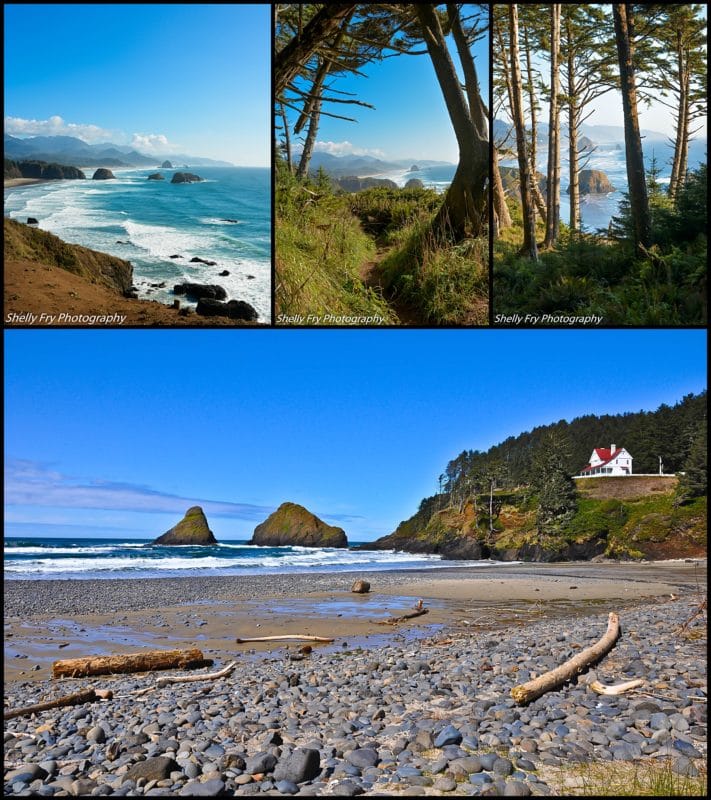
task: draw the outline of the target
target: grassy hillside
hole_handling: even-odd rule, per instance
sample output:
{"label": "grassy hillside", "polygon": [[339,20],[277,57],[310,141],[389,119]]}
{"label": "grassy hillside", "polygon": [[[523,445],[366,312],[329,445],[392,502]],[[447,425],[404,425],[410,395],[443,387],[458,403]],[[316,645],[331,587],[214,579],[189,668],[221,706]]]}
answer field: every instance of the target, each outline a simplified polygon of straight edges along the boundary
{"label": "grassy hillside", "polygon": [[329,314],[379,316],[384,324],[481,325],[488,324],[488,246],[485,238],[467,240],[451,247],[434,246],[428,235],[429,225],[443,198],[432,190],[376,188],[350,193],[336,191],[326,175],[311,181],[298,181],[280,164],[277,170],[276,207],[276,231],[277,315],[313,315],[320,319]]}
{"label": "grassy hillside", "polygon": [[4,261],[29,261],[63,269],[89,281],[121,293],[128,290],[132,283],[132,266],[128,261],[80,246],[66,243],[52,234],[9,219],[4,218]]}
{"label": "grassy hillside", "polygon": [[706,497],[699,498],[688,504],[678,503],[677,478],[633,477],[619,478],[589,479],[577,482],[578,506],[576,514],[560,535],[543,537],[538,534],[536,523],[537,499],[527,487],[495,492],[493,530],[490,530],[488,495],[482,495],[462,508],[438,508],[433,499],[408,520],[401,523],[393,534],[378,541],[378,546],[417,552],[438,552],[448,557],[475,558],[489,557],[507,560],[582,560],[598,555],[614,558],[657,559],[699,556],[706,554]]}

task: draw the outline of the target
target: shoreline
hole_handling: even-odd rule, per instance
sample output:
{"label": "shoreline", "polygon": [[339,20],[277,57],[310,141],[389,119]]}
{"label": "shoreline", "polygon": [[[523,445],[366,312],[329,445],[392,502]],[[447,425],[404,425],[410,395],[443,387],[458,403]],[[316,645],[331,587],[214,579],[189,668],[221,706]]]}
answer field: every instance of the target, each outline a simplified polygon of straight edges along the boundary
{"label": "shoreline", "polygon": [[[337,652],[344,643],[374,652],[404,636],[410,646],[429,637],[495,629],[499,626],[590,615],[668,601],[673,597],[690,597],[706,579],[706,560],[693,562],[667,562],[595,564],[582,563],[496,566],[488,568],[458,568],[239,576],[76,580],[7,580],[4,585],[5,623],[5,682],[48,680],[54,659],[154,649],[202,647],[208,656],[223,664],[245,647],[235,647],[235,638],[300,633],[337,638],[323,652]],[[381,625],[384,618],[406,614],[421,599],[429,613],[396,627]],[[349,590],[358,577],[370,581],[371,592],[362,596]],[[283,649],[283,642],[250,645],[253,654]]]}
{"label": "shoreline", "polygon": [[13,179],[4,178],[4,189],[9,189],[38,184],[55,182],[69,179],[63,179],[59,178],[55,179],[41,178],[11,178]]}

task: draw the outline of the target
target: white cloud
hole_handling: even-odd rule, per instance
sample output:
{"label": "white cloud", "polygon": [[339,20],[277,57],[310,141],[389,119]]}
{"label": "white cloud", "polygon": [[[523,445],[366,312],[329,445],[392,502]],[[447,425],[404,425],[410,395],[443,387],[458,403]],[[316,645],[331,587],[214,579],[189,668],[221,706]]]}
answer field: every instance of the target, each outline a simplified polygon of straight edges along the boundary
{"label": "white cloud", "polygon": [[66,122],[61,116],[55,115],[45,120],[32,120],[9,116],[5,117],[4,122],[5,132],[11,135],[20,136],[45,135],[51,136],[62,135],[74,136],[88,143],[94,143],[107,141],[117,134],[93,124],[79,124]]}
{"label": "white cloud", "polygon": [[140,151],[150,153],[165,153],[174,150],[179,149],[179,145],[171,144],[165,135],[161,134],[146,134],[134,133],[130,144],[134,148]]}
{"label": "white cloud", "polygon": [[386,158],[385,154],[382,150],[374,148],[366,148],[358,147],[347,141],[339,142],[321,141],[317,141],[314,146],[314,151],[328,153],[335,156],[352,155],[363,156],[367,155],[379,158]]}
{"label": "white cloud", "polygon": [[90,480],[63,475],[41,463],[19,459],[9,459],[6,466],[5,479],[5,501],[8,506],[40,506],[147,512],[168,512],[183,513],[189,505],[201,505],[206,512],[221,516],[242,519],[263,519],[273,508],[244,503],[238,503],[175,495],[138,484],[114,482],[97,479]]}

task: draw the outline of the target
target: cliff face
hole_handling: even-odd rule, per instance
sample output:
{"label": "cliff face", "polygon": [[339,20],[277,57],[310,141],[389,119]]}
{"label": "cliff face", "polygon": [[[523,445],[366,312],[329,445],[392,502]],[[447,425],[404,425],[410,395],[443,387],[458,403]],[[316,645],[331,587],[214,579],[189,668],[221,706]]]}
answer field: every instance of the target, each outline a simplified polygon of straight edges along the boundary
{"label": "cliff face", "polygon": [[256,527],[250,544],[265,546],[280,546],[295,545],[309,547],[347,547],[346,533],[341,528],[329,526],[302,506],[288,502],[283,504],[261,524]]}
{"label": "cliff face", "polygon": [[154,541],[153,544],[169,546],[192,545],[206,546],[213,545],[218,543],[209,527],[203,511],[201,507],[197,506],[189,509],[182,520],[175,526]]}
{"label": "cliff face", "polygon": [[4,159],[4,178],[11,178],[73,179],[85,179],[86,177],[82,170],[72,166],[33,160],[27,161],[16,161]]}
{"label": "cliff face", "polygon": [[371,188],[382,187],[393,189],[399,188],[396,183],[389,179],[385,179],[369,177],[362,177],[349,176],[336,179],[338,187],[347,192],[356,192]]}
{"label": "cliff face", "polygon": [[66,243],[52,234],[5,218],[4,223],[4,260],[24,260],[59,267],[88,280],[92,283],[101,285],[122,294],[130,289],[132,282],[132,265],[127,261],[80,246]]}
{"label": "cliff face", "polygon": [[698,557],[706,554],[706,498],[700,498],[687,505],[676,503],[676,478],[608,478],[577,481],[578,507],[576,514],[562,532],[556,535],[540,535],[536,526],[537,499],[525,489],[494,493],[495,514],[492,532],[488,515],[488,496],[478,496],[476,507],[470,502],[461,510],[452,507],[437,509],[435,497],[425,502],[417,514],[401,523],[393,533],[372,543],[361,545],[361,549],[393,549],[417,553],[436,553],[450,559],[476,559],[489,558],[504,561],[564,561],[587,560],[599,556],[628,559],[648,559]]}

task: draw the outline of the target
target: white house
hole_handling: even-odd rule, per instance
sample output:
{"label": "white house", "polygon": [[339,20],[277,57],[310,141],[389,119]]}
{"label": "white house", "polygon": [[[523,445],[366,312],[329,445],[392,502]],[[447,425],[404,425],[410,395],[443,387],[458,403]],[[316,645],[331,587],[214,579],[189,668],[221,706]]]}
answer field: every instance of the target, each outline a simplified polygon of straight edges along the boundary
{"label": "white house", "polygon": [[622,448],[617,448],[615,444],[612,444],[609,449],[605,448],[595,448],[592,453],[588,466],[581,470],[580,477],[601,476],[627,476],[632,474],[632,457],[626,449]]}

